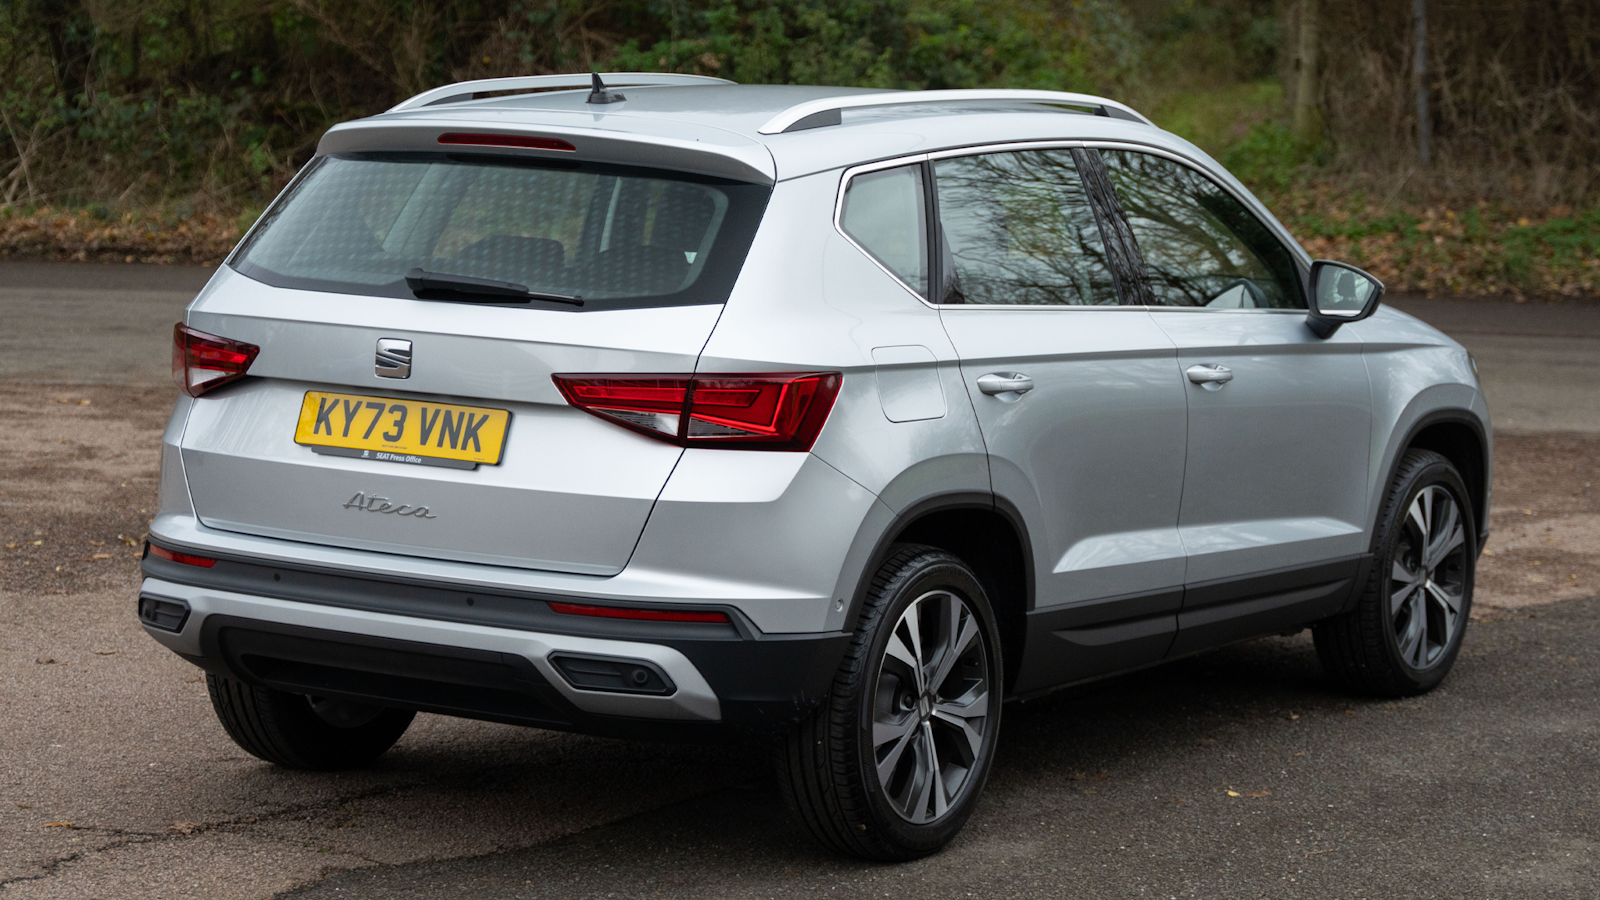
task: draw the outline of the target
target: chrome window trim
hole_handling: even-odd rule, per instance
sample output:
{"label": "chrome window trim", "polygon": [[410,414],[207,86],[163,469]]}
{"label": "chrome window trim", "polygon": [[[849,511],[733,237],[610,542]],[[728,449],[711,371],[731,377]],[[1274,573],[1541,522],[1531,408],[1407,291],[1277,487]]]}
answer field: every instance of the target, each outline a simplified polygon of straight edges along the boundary
{"label": "chrome window trim", "polygon": [[[1211,314],[1278,314],[1305,315],[1310,307],[1303,309],[1221,309],[1152,305],[934,304],[883,265],[842,228],[843,203],[850,181],[858,175],[911,164],[994,153],[1057,149],[1104,149],[1146,153],[1174,161],[1201,174],[1251,211],[1290,252],[1297,261],[1309,265],[1312,258],[1274,217],[1263,218],[1260,213],[1264,208],[1256,198],[1242,195],[1199,161],[1160,147],[1129,141],[1082,139],[1042,139],[976,145],[915,154],[853,166],[843,171],[837,193],[834,214],[835,231],[923,305],[933,310],[1131,310],[1185,312],[1201,312]],[[937,186],[929,184],[924,189],[934,190]]]}

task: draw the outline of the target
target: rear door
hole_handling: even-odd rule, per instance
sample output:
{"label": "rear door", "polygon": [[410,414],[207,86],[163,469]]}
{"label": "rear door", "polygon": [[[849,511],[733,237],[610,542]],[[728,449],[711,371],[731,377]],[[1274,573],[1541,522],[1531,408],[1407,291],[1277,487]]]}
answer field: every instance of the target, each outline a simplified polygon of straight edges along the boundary
{"label": "rear door", "polygon": [[425,154],[320,157],[277,205],[188,312],[190,327],[262,347],[248,378],[196,399],[182,440],[185,469],[198,517],[208,527],[335,546],[594,575],[620,572],[680,451],[567,406],[551,380],[553,373],[690,374],[736,276],[766,202],[767,187],[676,173],[576,163]]}
{"label": "rear door", "polygon": [[1118,303],[1130,286],[1119,283],[1117,262],[1099,228],[1106,210],[1095,208],[1070,148],[951,155],[929,163],[937,203],[941,317],[957,352],[989,453],[994,492],[1020,511],[1032,544],[1035,597],[1019,692],[1161,659],[1173,638],[1184,575],[1184,556],[1177,530],[1182,489],[1186,414],[1184,392],[1173,376],[1174,348],[1145,309]]}
{"label": "rear door", "polygon": [[1179,529],[1188,557],[1186,595],[1175,654],[1302,622],[1337,604],[1355,571],[1355,558],[1363,553],[1371,400],[1361,343],[1353,328],[1319,340],[1306,325],[1302,283],[1288,247],[1245,204],[1196,168],[1157,154],[1109,148],[1098,151],[1144,262],[1155,322],[1177,347],[1176,379],[1188,397],[1188,440]]}

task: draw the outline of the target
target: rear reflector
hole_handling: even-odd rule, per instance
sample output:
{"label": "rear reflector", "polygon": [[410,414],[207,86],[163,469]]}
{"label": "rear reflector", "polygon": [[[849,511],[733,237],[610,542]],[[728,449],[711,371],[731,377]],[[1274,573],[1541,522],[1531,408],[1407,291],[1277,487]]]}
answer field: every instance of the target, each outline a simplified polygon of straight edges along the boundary
{"label": "rear reflector", "polygon": [[826,421],[843,379],[839,373],[786,373],[780,374],[698,375],[554,375],[553,380],[571,405],[654,438],[685,446],[809,451]]}
{"label": "rear reflector", "polygon": [[159,558],[182,564],[207,568],[213,567],[218,560],[170,550],[154,544],[149,544],[150,554]]}
{"label": "rear reflector", "polygon": [[243,377],[261,350],[258,346],[205,333],[179,323],[174,326],[172,370],[174,380],[180,389],[192,397],[197,397],[210,390]]}
{"label": "rear reflector", "polygon": [[441,144],[496,146],[575,152],[575,146],[564,140],[534,136],[474,133],[444,133],[437,140]]}
{"label": "rear reflector", "polygon": [[674,622],[711,623],[727,623],[731,621],[726,613],[715,611],[691,611],[659,609],[608,607],[550,601],[548,605],[551,610],[561,614],[621,619]]}

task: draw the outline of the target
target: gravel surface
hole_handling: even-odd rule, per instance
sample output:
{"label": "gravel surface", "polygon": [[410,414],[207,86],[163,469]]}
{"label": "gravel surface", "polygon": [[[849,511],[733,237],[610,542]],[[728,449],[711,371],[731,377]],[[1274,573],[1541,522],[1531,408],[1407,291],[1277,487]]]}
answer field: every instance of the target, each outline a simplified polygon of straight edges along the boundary
{"label": "gravel surface", "polygon": [[1565,895],[1595,876],[1594,840],[1596,736],[1600,545],[1591,535],[1600,505],[1591,477],[1600,467],[1600,435],[1500,435],[1491,554],[1481,564],[1476,622],[1458,670],[1439,693],[1403,704],[1353,702],[1326,687],[1305,635],[1259,642],[1011,708],[993,783],[968,834],[948,852],[916,865],[875,869],[814,853],[777,807],[760,754],[737,749],[625,743],[425,715],[375,768],[324,776],[280,771],[238,751],[213,719],[198,672],[148,639],[133,619],[139,541],[155,503],[157,444],[172,389],[0,384],[0,751],[0,897],[259,898],[307,884],[348,896],[547,896],[876,893],[899,887],[930,896],[1035,892],[1057,896],[1295,895],[1335,887],[1335,896],[1490,896],[1534,878],[1526,895]]}
{"label": "gravel surface", "polygon": [[1458,669],[1438,692],[1404,703],[1357,702],[1328,689],[1305,635],[1269,639],[1010,707],[992,784],[969,829],[945,854],[907,866],[866,866],[815,852],[780,809],[760,754],[738,749],[626,743],[424,715],[380,763],[359,773],[311,774],[280,771],[238,751],[213,718],[198,671],[152,642],[135,623],[138,546],[154,509],[159,435],[172,404],[164,348],[184,304],[210,273],[201,269],[0,264],[0,318],[30,326],[0,333],[0,898],[262,898],[303,887],[311,896],[883,896],[1571,897],[1600,895],[1597,853],[1600,636],[1600,428],[1584,425],[1600,408],[1585,386],[1599,367],[1578,342],[1600,339],[1600,320],[1588,306],[1396,303],[1468,341],[1511,340],[1484,376],[1498,423],[1553,421],[1569,433],[1499,433],[1490,552],[1481,560],[1475,617]]}

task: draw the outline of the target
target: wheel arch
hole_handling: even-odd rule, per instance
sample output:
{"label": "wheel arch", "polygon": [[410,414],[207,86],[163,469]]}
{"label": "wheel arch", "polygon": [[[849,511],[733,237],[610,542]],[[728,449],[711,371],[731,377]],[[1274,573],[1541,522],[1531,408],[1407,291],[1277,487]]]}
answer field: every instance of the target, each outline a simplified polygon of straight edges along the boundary
{"label": "wheel arch", "polygon": [[958,492],[929,497],[902,509],[878,537],[855,586],[845,620],[846,631],[854,631],[872,578],[897,544],[912,543],[937,547],[958,557],[973,569],[988,594],[999,626],[1007,689],[1015,681],[1025,644],[1027,611],[1033,607],[1034,579],[1031,545],[1021,513],[1006,500],[988,492]]}
{"label": "wheel arch", "polygon": [[[1492,474],[1492,448],[1489,435],[1481,418],[1469,409],[1449,408],[1433,410],[1419,417],[1410,425],[1387,462],[1384,479],[1378,487],[1383,490],[1392,482],[1406,453],[1414,448],[1436,452],[1448,459],[1460,473],[1469,493],[1477,529],[1477,549],[1481,552],[1489,533],[1487,522]],[[1374,518],[1373,533],[1376,540],[1377,522]],[[1379,509],[1374,511],[1374,516],[1382,513]]]}

